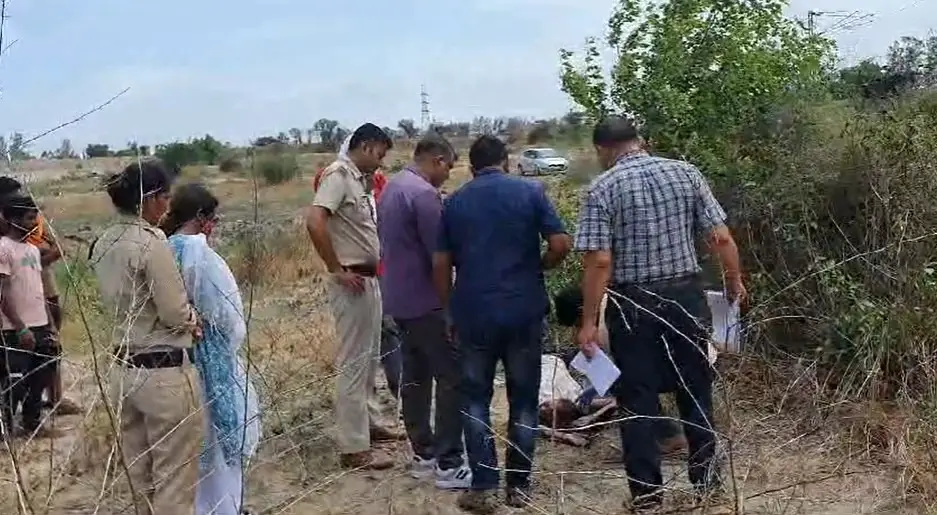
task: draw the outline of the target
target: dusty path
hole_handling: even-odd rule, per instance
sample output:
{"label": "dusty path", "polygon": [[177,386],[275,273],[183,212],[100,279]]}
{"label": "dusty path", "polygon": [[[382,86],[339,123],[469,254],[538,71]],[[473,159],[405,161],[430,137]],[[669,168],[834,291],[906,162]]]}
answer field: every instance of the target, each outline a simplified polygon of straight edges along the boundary
{"label": "dusty path", "polygon": [[[405,470],[408,449],[404,442],[387,447],[398,459],[399,466],[389,472],[344,472],[335,467],[333,451],[325,433],[298,444],[303,448],[295,453],[278,436],[272,436],[252,467],[249,476],[249,505],[260,513],[353,515],[404,514],[457,514],[456,494],[435,490],[430,484],[409,478]],[[854,471],[828,469],[834,458],[818,452],[825,443],[806,437],[779,450],[774,442],[741,441],[735,449],[734,465],[742,497],[753,497],[744,501],[745,513],[835,515],[903,512],[888,503],[891,479],[881,472],[854,472],[863,468],[874,470],[874,466],[856,461]],[[69,431],[65,437],[53,441],[34,441],[19,450],[22,477],[34,493],[31,501],[37,513],[64,514],[122,514],[108,494],[101,503],[101,472],[109,465],[109,444],[101,420],[91,420],[86,416],[58,417],[56,425]],[[543,440],[539,441],[534,505],[522,511],[505,509],[505,513],[620,514],[627,495],[616,430],[606,430],[585,450]],[[665,474],[674,490],[685,490],[684,466],[679,460],[665,461]],[[507,412],[503,390],[499,388],[494,404],[495,428],[503,428]],[[92,384],[82,386],[85,406],[96,397]],[[306,453],[306,467],[298,467],[291,454]],[[669,496],[676,502],[685,497],[676,491]],[[739,420],[740,426],[757,421]]]}
{"label": "dusty path", "polygon": [[[741,497],[752,497],[744,502],[745,514],[782,514],[843,515],[882,513],[903,513],[887,504],[890,478],[875,472],[845,476],[823,471],[829,459],[816,453],[818,443],[808,439],[780,453],[754,445],[743,445],[736,452],[736,475]],[[297,492],[288,475],[268,465],[261,465],[252,472],[252,505],[266,513],[318,513],[340,515],[376,515],[380,514],[447,515],[461,513],[455,506],[456,494],[437,490],[427,483],[409,478],[404,468],[407,458],[406,444],[394,446],[400,464],[395,470],[381,473],[336,472],[304,486],[304,490]],[[627,497],[616,430],[606,430],[585,450],[541,440],[537,452],[537,468],[534,504],[524,510],[503,509],[505,513],[591,514],[623,514],[622,504]],[[687,490],[683,463],[679,460],[666,460],[665,474],[674,490]],[[503,390],[498,390],[494,404],[496,427],[502,428],[507,413]],[[675,491],[669,496],[674,503],[687,497]],[[670,505],[671,513],[691,513]],[[801,484],[823,479],[812,484]]]}

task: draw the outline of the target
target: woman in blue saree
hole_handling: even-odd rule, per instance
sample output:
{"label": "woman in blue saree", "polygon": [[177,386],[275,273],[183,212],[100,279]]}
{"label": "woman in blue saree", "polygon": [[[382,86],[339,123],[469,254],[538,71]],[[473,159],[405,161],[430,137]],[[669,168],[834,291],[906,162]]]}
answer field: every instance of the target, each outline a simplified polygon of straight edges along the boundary
{"label": "woman in blue saree", "polygon": [[202,379],[208,425],[200,466],[200,480],[197,486],[196,514],[241,515],[243,511],[243,484],[247,462],[256,449],[260,438],[260,422],[258,401],[255,391],[248,378],[246,368],[238,356],[238,351],[246,336],[246,325],[240,292],[228,265],[208,244],[207,239],[217,221],[218,200],[201,184],[188,184],[179,187],[174,193],[163,227],[180,268],[190,301],[200,315],[203,326],[203,337],[195,347],[194,361]]}

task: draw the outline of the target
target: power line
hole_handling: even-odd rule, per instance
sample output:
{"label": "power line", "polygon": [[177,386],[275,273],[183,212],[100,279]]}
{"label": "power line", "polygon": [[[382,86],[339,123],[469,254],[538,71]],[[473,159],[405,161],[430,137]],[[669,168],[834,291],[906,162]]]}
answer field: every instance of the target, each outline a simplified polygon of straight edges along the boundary
{"label": "power line", "polygon": [[809,31],[814,34],[818,33],[817,28],[817,20],[820,18],[832,18],[836,20],[832,25],[819,32],[819,34],[830,35],[836,32],[841,32],[847,30],[852,30],[871,23],[875,15],[871,13],[864,13],[860,11],[822,11],[810,10],[807,14],[807,26]]}

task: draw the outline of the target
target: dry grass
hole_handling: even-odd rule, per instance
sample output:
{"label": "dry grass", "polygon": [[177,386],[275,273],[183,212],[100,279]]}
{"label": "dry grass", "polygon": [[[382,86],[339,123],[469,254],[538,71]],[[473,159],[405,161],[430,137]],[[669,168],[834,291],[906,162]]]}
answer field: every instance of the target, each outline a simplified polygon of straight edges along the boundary
{"label": "dry grass", "polygon": [[[405,444],[388,447],[402,465],[387,473],[342,472],[338,467],[331,432],[334,331],[325,298],[322,265],[308,241],[298,215],[311,196],[308,176],[287,184],[259,187],[242,177],[189,169],[187,177],[208,182],[221,200],[225,216],[219,245],[241,282],[251,318],[246,353],[265,408],[265,440],[248,473],[248,504],[264,513],[383,514],[456,514],[455,494],[440,492],[409,478],[402,467],[408,458]],[[912,455],[915,444],[929,437],[913,416],[891,407],[849,404],[829,394],[819,371],[808,362],[766,362],[759,359],[723,357],[717,397],[719,426],[737,489],[747,513],[814,514],[900,513],[911,486],[932,483],[918,478],[934,474]],[[115,480],[114,440],[91,365],[95,353],[104,367],[108,325],[96,312],[94,287],[81,272],[82,244],[69,244],[73,285],[67,297],[68,318],[61,337],[66,348],[68,395],[81,400],[88,414],[55,421],[70,430],[66,439],[20,444],[13,454],[20,465],[19,476],[35,513],[65,514],[116,513],[127,495],[123,480]],[[536,496],[528,513],[571,514],[619,514],[626,492],[616,431],[607,429],[585,450],[542,441],[537,453]],[[103,193],[74,192],[42,199],[57,226],[95,225],[113,214]],[[0,462],[0,507],[3,513],[19,513],[12,460]],[[671,509],[680,510],[686,483],[680,461],[668,461],[664,470],[674,490]],[[503,450],[507,409],[502,386],[497,388],[492,420]],[[470,177],[462,162],[446,187],[451,191]],[[558,191],[571,202],[575,195],[551,180],[551,195]],[[393,154],[387,162],[403,158]]]}

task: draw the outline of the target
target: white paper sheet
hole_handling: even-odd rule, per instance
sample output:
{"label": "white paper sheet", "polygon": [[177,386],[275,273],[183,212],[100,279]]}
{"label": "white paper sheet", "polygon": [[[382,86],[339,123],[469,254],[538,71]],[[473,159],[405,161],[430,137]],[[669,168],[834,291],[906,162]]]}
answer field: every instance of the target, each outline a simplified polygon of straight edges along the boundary
{"label": "white paper sheet", "polygon": [[[714,344],[722,350],[729,352],[739,352],[740,348],[739,337],[739,306],[738,302],[729,303],[724,292],[708,290],[706,294],[707,302],[711,311],[713,328],[711,337]],[[711,355],[715,349],[710,349]]]}
{"label": "white paper sheet", "polygon": [[620,375],[620,370],[602,349],[596,345],[593,357],[589,359],[580,351],[569,364],[575,369],[586,375],[599,396],[604,396],[611,387],[614,382]]}

